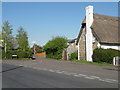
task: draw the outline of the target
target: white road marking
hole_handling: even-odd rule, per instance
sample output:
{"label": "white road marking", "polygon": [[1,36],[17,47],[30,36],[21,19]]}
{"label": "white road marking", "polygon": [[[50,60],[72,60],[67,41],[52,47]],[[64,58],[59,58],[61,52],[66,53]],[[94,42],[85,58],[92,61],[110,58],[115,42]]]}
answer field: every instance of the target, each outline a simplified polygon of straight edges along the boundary
{"label": "white road marking", "polygon": [[48,70],[51,72],[56,72],[54,70],[50,69]]}
{"label": "white road marking", "polygon": [[71,75],[71,73],[65,72],[63,73],[66,75]]}
{"label": "white road marking", "polygon": [[117,80],[111,79],[104,79],[110,81],[119,82]]}
{"label": "white road marking", "polygon": [[63,73],[65,71],[58,71],[55,73]]}
{"label": "white road marking", "polygon": [[89,76],[92,78],[96,78],[97,79],[101,77],[93,76]]}
{"label": "white road marking", "polygon": [[79,75],[73,75],[76,77],[82,77]]}
{"label": "white road marking", "polygon": [[106,80],[100,79],[97,80],[104,81]]}
{"label": "white road marking", "polygon": [[[51,69],[43,68],[34,67],[26,65],[22,65],[22,64],[22,63],[18,65],[21,66],[22,66],[30,68],[42,70],[47,71],[47,70],[51,72],[55,72],[61,74],[62,73],[68,75],[72,75],[76,77],[83,77],[87,79],[96,79],[100,81],[111,83],[114,83],[119,81],[117,80],[111,79],[105,78],[107,79],[101,79],[100,77],[94,76],[90,76],[83,74],[72,73],[65,71],[55,70]],[[11,64],[13,63],[9,63],[7,64]],[[120,84],[119,82],[118,84]],[[16,65],[17,65],[17,64],[16,63]]]}
{"label": "white road marking", "polygon": [[112,83],[114,82],[105,80],[105,82]]}
{"label": "white road marking", "polygon": [[22,66],[24,65],[20,65],[18,66]]}
{"label": "white road marking", "polygon": [[94,78],[88,77],[84,77],[84,78],[91,79],[96,79]]}
{"label": "white road marking", "polygon": [[83,76],[88,76],[83,74],[78,74],[78,75]]}

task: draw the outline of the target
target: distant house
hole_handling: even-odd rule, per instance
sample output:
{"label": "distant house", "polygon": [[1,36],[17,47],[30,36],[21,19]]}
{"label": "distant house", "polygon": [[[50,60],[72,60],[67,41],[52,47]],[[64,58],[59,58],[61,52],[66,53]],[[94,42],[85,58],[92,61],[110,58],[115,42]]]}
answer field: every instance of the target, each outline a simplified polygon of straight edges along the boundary
{"label": "distant house", "polygon": [[101,48],[99,47],[106,49],[111,48],[113,49],[120,50],[120,43],[118,39],[118,17],[106,16],[107,15],[94,14],[93,11],[93,6],[90,6],[86,7],[86,16],[82,23],[82,24],[79,35],[78,36],[77,40],[76,45],[78,45],[78,60],[82,60],[93,61],[92,58],[93,50],[96,48]]}
{"label": "distant house", "polygon": [[76,42],[77,39],[72,39],[74,40],[69,40],[67,43],[68,47],[63,50],[63,59],[65,60],[69,60],[71,56],[71,54],[77,51],[77,47]]}

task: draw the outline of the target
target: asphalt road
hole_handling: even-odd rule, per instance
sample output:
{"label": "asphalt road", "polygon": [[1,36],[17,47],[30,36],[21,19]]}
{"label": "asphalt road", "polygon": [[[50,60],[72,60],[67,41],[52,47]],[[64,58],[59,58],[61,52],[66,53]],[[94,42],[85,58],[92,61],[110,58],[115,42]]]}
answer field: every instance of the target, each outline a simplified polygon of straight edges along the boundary
{"label": "asphalt road", "polygon": [[[56,70],[48,68],[42,68],[34,67],[38,65],[37,64],[33,66],[27,65],[28,66],[18,64],[15,65],[11,64],[3,63],[2,69],[3,67],[2,74],[2,87],[5,88],[118,88],[118,82],[115,80],[114,79],[110,81],[109,79],[107,82],[107,80],[99,78],[94,76],[93,78],[88,76],[84,74],[71,73],[69,72]],[[73,64],[71,65],[75,65],[77,64]],[[43,66],[45,67],[45,65]]]}

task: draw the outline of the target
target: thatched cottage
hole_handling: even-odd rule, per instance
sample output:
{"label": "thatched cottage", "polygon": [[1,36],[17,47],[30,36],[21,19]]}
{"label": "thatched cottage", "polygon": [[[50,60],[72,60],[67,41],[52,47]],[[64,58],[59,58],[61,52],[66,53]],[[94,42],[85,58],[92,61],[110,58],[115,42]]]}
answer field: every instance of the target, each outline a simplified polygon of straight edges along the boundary
{"label": "thatched cottage", "polygon": [[110,48],[120,50],[120,43],[118,39],[118,17],[107,16],[105,15],[94,14],[93,11],[93,6],[90,6],[86,7],[86,16],[82,23],[82,24],[79,35],[78,36],[76,44],[78,45],[78,60],[83,60],[92,61],[92,57],[93,51],[95,48],[99,48],[100,47],[106,49]]}

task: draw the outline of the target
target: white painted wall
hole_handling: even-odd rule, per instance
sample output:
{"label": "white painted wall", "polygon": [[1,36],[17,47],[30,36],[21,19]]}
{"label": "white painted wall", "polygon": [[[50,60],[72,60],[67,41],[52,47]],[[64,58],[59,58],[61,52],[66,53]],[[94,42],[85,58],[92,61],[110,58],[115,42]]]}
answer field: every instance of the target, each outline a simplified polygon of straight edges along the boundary
{"label": "white painted wall", "polygon": [[66,48],[67,52],[67,60],[69,60],[70,55],[78,50],[78,48],[76,44],[76,40],[74,43],[70,43],[66,44],[69,45],[67,49]]}
{"label": "white painted wall", "polygon": [[79,39],[78,46],[78,60],[80,60],[80,41]]}
{"label": "white painted wall", "polygon": [[86,7],[86,60],[89,61],[93,61],[92,58],[93,51],[92,47],[92,43],[93,37],[92,39],[93,35],[92,37],[92,32],[91,28],[90,28],[93,22],[93,6],[90,6]]}
{"label": "white painted wall", "polygon": [[109,48],[113,49],[120,50],[120,46],[116,45],[103,44],[98,43],[97,47],[98,45],[99,49],[100,47],[104,49],[111,49]]}

